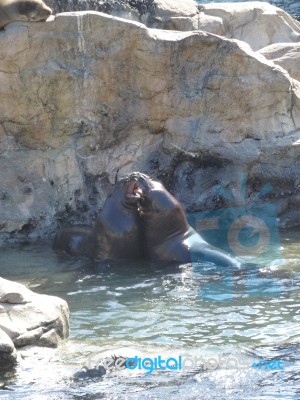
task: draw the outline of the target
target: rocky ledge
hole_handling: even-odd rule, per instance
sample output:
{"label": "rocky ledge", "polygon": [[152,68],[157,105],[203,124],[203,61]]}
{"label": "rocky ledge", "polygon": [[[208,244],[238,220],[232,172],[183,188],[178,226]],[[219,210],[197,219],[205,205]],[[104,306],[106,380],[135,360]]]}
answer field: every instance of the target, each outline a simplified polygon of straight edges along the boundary
{"label": "rocky ledge", "polygon": [[[169,13],[177,9],[179,11],[178,15],[181,17],[185,17],[187,12],[191,15],[192,8],[199,5],[200,9],[202,5],[209,3],[232,3],[239,3],[239,0],[233,0],[229,1],[219,0],[212,2],[209,0],[201,0],[196,3],[192,0],[103,0],[99,1],[95,0],[47,0],[47,2],[56,13],[71,11],[81,11],[90,10],[103,12],[120,17],[134,19],[142,21],[150,21],[157,17],[157,13],[160,14],[160,9],[163,8]],[[294,16],[300,17],[300,5],[298,0],[268,0],[268,3],[281,8],[290,14]],[[244,0],[243,3],[248,2],[254,3],[252,0]],[[263,3],[260,0],[255,3]],[[182,12],[184,9],[186,12]]]}
{"label": "rocky ledge", "polygon": [[281,9],[262,2],[223,4],[207,4],[200,7],[193,1],[177,2],[157,0],[153,16],[142,23],[97,12],[74,12],[58,14],[45,23],[13,22],[0,32],[0,93],[1,99],[0,130],[0,227],[3,241],[20,233],[30,237],[52,235],[64,221],[89,222],[93,220],[117,174],[139,170],[163,181],[164,185],[181,201],[187,210],[205,210],[232,206],[215,190],[221,185],[229,192],[235,191],[240,172],[249,176],[246,196],[255,197],[266,182],[272,184],[272,191],[260,200],[276,202],[282,227],[300,224],[300,179],[299,175],[300,153],[300,83],[296,60],[299,56],[300,24]]}
{"label": "rocky ledge", "polygon": [[69,311],[67,303],[63,300],[57,297],[39,294],[33,292],[21,284],[0,278],[0,366],[6,366],[14,363],[17,359],[17,353],[16,348],[18,348],[30,345],[48,347],[56,347],[60,340],[67,338],[69,333]]}

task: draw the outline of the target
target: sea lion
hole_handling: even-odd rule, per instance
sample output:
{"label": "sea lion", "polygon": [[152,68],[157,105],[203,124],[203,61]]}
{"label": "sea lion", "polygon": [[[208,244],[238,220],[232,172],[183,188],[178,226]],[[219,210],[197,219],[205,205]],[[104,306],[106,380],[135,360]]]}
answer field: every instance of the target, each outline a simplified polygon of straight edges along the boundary
{"label": "sea lion", "polygon": [[145,257],[150,260],[169,263],[211,262],[219,266],[240,266],[240,262],[232,256],[217,248],[209,244],[188,224],[185,213],[181,205],[165,188],[160,182],[154,181],[146,175],[138,173],[132,173],[131,177],[136,179],[141,196],[139,208],[142,222],[142,226],[144,250]]}
{"label": "sea lion", "polygon": [[103,209],[99,215],[95,223],[92,234],[95,241],[93,256],[96,259],[138,259],[143,257],[142,240],[139,212],[139,203],[140,197],[139,188],[135,176],[130,177],[125,177],[119,180],[108,196],[104,204]]}
{"label": "sea lion", "polygon": [[106,199],[102,210],[99,214],[94,225],[95,226],[81,225],[76,225],[64,228],[57,234],[54,243],[53,248],[64,252],[75,257],[88,257],[94,260],[99,260],[138,259],[143,257],[142,250],[138,202],[140,198],[139,189],[135,177],[126,177],[119,180],[115,185]]}
{"label": "sea lion", "polygon": [[0,0],[0,30],[4,28],[8,24],[13,21],[31,21],[35,22],[40,21],[44,21],[52,14],[52,10],[41,0]]}

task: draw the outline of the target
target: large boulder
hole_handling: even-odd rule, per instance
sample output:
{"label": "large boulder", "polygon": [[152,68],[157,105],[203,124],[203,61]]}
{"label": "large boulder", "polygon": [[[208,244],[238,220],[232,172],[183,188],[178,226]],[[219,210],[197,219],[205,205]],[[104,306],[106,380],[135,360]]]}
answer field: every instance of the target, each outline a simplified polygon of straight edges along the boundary
{"label": "large boulder", "polygon": [[[58,224],[67,220],[91,222],[94,218],[116,176],[135,170],[141,170],[163,180],[166,186],[189,207],[193,197],[196,210],[214,206],[203,198],[203,192],[210,198],[216,183],[220,181],[229,186],[237,180],[234,172],[243,169],[252,180],[271,181],[274,189],[274,198],[294,197],[300,189],[299,170],[300,86],[287,71],[253,50],[247,43],[202,31],[183,32],[151,29],[140,23],[122,19],[96,12],[60,13],[45,23],[12,23],[0,35],[0,95],[2,99],[0,119],[0,216],[2,237],[18,232],[27,235],[53,234]],[[225,11],[234,19],[239,17],[239,12]],[[266,16],[265,23],[273,25],[273,16]],[[199,180],[193,180],[194,174],[199,174]],[[210,179],[205,176],[210,167]]]}
{"label": "large boulder", "polygon": [[[274,6],[279,7],[283,9],[290,14],[294,16],[299,18],[300,16],[300,4],[298,0],[268,0],[268,4],[269,3]],[[209,0],[201,0],[200,3],[203,4],[210,3],[213,1]],[[241,1],[239,0],[230,0],[230,3],[238,3]],[[212,3],[221,3],[224,1],[222,0],[216,0]],[[245,0],[242,2],[252,2],[252,0]]]}
{"label": "large boulder", "polygon": [[273,43],[282,42],[298,42],[300,39],[300,23],[283,10],[268,3],[259,1],[198,4],[193,0],[179,2],[176,0],[153,0],[152,5],[145,14],[140,15],[140,20],[150,27],[155,28],[185,31],[194,30],[202,30],[231,38],[242,40],[249,44],[253,50],[258,50]]}
{"label": "large boulder", "polygon": [[224,36],[241,40],[249,44],[253,50],[258,50],[269,45],[274,43],[291,42],[300,42],[300,23],[293,18],[281,9],[277,7],[273,6],[266,2],[252,2],[228,3],[222,3],[218,4],[212,3],[201,5],[200,10],[206,15],[221,18],[224,28]]}
{"label": "large boulder", "polygon": [[276,64],[280,66],[286,70],[292,78],[296,79],[296,80],[300,81],[300,71],[299,67],[300,63],[300,42],[296,43],[278,43],[272,44],[261,49],[259,52],[261,54],[269,60],[273,61]]}
{"label": "large boulder", "polygon": [[[93,10],[107,13],[116,16],[145,23],[148,27],[183,31],[196,30],[202,30],[232,38],[240,39],[250,44],[253,49],[257,50],[270,44],[278,42],[299,42],[300,24],[286,12],[276,6],[286,8],[286,2],[281,1],[265,2],[260,1],[232,2],[203,2],[199,3],[193,0],[186,0],[182,1],[174,0],[106,0],[101,1],[89,0],[80,1],[74,0],[48,0],[48,4],[53,8],[54,12]],[[289,11],[291,7],[295,11],[291,4],[285,11]],[[300,8],[298,14],[300,15]]]}
{"label": "large boulder", "polygon": [[67,303],[63,300],[57,297],[34,293],[23,285],[15,282],[0,278],[0,364],[5,364],[10,363],[16,360],[16,348],[30,345],[48,347],[56,347],[61,340],[67,338],[69,333],[69,311]]}
{"label": "large boulder", "polygon": [[[125,18],[137,20],[142,20],[146,21],[149,17],[156,17],[160,10],[166,10],[167,16],[182,18],[193,17],[195,8],[200,2],[200,7],[205,4],[210,3],[216,6],[220,3],[224,3],[224,0],[217,0],[213,2],[209,0],[202,0],[197,2],[192,0],[100,0],[46,0],[47,4],[53,9],[54,13],[58,13],[70,11],[80,11],[89,10],[98,11]],[[300,17],[300,5],[298,0],[269,0],[268,3],[281,8],[292,15]],[[240,3],[242,2],[239,0],[232,0],[227,3]],[[252,0],[245,0],[242,3],[253,2]],[[176,10],[180,11],[175,16]],[[261,2],[257,2],[259,8]]]}

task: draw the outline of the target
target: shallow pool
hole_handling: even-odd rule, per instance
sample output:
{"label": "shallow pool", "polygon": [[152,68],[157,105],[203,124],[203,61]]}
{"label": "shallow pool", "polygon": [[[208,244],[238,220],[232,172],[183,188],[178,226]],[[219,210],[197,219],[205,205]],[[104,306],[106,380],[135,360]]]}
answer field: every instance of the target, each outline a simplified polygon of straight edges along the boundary
{"label": "shallow pool", "polygon": [[[70,338],[54,350],[38,348],[20,350],[19,365],[12,372],[3,372],[1,382],[6,390],[0,390],[0,397],[10,399],[195,399],[300,399],[300,258],[299,254],[300,230],[281,233],[281,256],[271,252],[261,267],[252,266],[233,270],[224,270],[208,265],[183,266],[177,270],[160,268],[147,263],[120,263],[95,267],[87,262],[77,262],[56,256],[49,244],[17,245],[2,248],[0,254],[1,277],[27,284],[33,291],[60,296],[68,302],[71,313],[71,327]],[[113,355],[122,355],[126,357],[150,358],[143,368],[111,370],[103,376],[85,377],[76,380],[74,376],[84,365],[90,367],[97,366],[99,361]],[[159,356],[165,360],[172,358],[183,361],[184,366],[175,370],[176,363],[170,364],[174,369],[155,369],[150,374],[149,361]]]}

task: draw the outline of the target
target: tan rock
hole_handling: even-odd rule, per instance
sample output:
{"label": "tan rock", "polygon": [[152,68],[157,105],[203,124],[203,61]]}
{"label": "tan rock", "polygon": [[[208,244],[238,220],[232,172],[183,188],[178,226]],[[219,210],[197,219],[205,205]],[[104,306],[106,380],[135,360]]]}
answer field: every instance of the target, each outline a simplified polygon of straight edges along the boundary
{"label": "tan rock", "polygon": [[[2,99],[0,118],[0,228],[3,233],[19,231],[31,235],[55,233],[58,222],[70,222],[70,214],[75,221],[92,219],[106,197],[108,186],[114,182],[116,175],[139,169],[156,175],[158,167],[161,174],[172,176],[182,155],[192,154],[197,166],[203,166],[201,159],[220,160],[221,164],[230,163],[244,167],[263,164],[262,174],[269,179],[270,171],[274,171],[274,176],[286,180],[286,173],[297,169],[300,148],[298,144],[300,124],[300,87],[287,71],[251,49],[247,43],[202,31],[181,32],[146,28],[144,24],[120,19],[96,12],[61,13],[46,23],[16,23],[9,25],[0,34],[0,66],[1,76],[0,95]],[[207,5],[198,13],[214,20],[221,30],[220,20],[228,17],[234,26],[240,27],[241,21],[252,23],[255,8],[226,9],[220,4],[220,13]],[[257,14],[264,22],[266,31],[274,25],[273,18],[279,18],[285,28],[280,28],[284,39],[296,31],[297,26],[286,25],[286,17],[261,8]],[[202,189],[197,187],[194,194],[195,199],[200,196]],[[268,44],[273,36],[268,34],[264,40]]]}
{"label": "tan rock", "polygon": [[21,347],[29,345],[34,345],[40,342],[40,339],[44,332],[44,330],[42,327],[38,327],[38,328],[27,331],[24,333],[15,338],[13,342],[16,347]]}
{"label": "tan rock", "polygon": [[20,304],[24,304],[30,302],[32,297],[32,292],[27,288],[23,285],[15,282],[3,279],[0,279],[0,303]]}
{"label": "tan rock", "polygon": [[293,18],[288,13],[277,7],[273,6],[266,2],[256,1],[252,2],[224,3],[210,3],[201,6],[201,11],[208,15],[220,18],[222,19],[225,30],[224,36],[244,41],[250,45],[253,50],[258,50],[271,44],[285,42],[300,42],[300,23]]}
{"label": "tan rock", "polygon": [[154,11],[141,17],[147,26],[154,28],[177,30],[182,31],[197,30],[197,29],[224,36],[228,38],[241,40],[249,44],[253,50],[258,50],[271,44],[286,42],[300,42],[300,23],[283,10],[268,3],[259,1],[198,4],[193,1],[183,2],[179,2],[175,0],[154,0]]}
{"label": "tan rock", "polygon": [[299,81],[300,81],[300,72],[299,68],[300,62],[300,42],[296,43],[275,43],[261,49],[259,53],[265,56],[269,60],[273,61],[277,65],[281,66],[283,68],[288,72],[291,77]]}
{"label": "tan rock", "polygon": [[[17,347],[29,345],[46,345],[47,341],[51,347],[60,340],[68,337],[69,331],[69,312],[67,303],[63,300],[57,297],[39,294],[35,293],[18,283],[0,278],[0,288],[1,292],[0,305],[0,329],[5,332]],[[54,340],[54,332],[58,337]]]}
{"label": "tan rock", "polygon": [[57,347],[61,339],[61,338],[59,335],[55,330],[56,329],[51,329],[42,335],[39,340],[38,345],[42,347]]}
{"label": "tan rock", "polygon": [[1,329],[0,330],[0,365],[2,366],[6,366],[15,363],[17,358],[17,354],[15,349],[14,344],[8,335]]}
{"label": "tan rock", "polygon": [[156,11],[156,15],[162,18],[173,17],[192,17],[196,15],[198,10],[197,3],[193,0],[178,1],[174,0],[154,0],[154,3]]}

